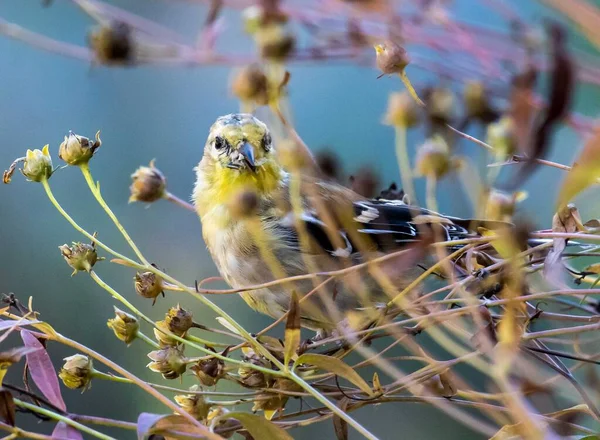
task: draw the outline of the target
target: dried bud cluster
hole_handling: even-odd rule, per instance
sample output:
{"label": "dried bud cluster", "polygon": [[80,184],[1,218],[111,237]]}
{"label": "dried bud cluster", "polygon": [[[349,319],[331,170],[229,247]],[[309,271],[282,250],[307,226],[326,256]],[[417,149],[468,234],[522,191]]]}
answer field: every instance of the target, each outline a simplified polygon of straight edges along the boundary
{"label": "dried bud cluster", "polygon": [[134,284],[136,292],[141,296],[145,298],[153,299],[153,306],[155,303],[157,298],[161,293],[164,297],[164,292],[162,280],[161,278],[152,272],[148,271],[141,273],[136,273],[134,280]]}
{"label": "dried bud cluster", "polygon": [[169,346],[149,353],[148,356],[152,361],[146,366],[152,371],[160,373],[166,379],[175,379],[181,376],[186,370],[186,359],[184,356],[182,351],[177,347],[173,346]]}
{"label": "dried bud cluster", "polygon": [[64,141],[59,145],[59,157],[69,165],[79,165],[87,163],[92,157],[97,149],[101,146],[100,131],[96,133],[94,142],[91,142],[89,138],[75,134],[70,131],[68,135],[64,137]]}
{"label": "dried bud cluster", "polygon": [[129,345],[137,337],[137,333],[139,329],[139,323],[136,317],[121,310],[115,307],[115,318],[109,319],[107,322],[107,326],[112,329],[117,338]]}
{"label": "dried bud cluster", "polygon": [[105,259],[98,257],[95,247],[95,242],[88,244],[77,242],[73,242],[72,246],[65,244],[59,247],[60,250],[63,257],[69,266],[74,269],[72,276],[81,271],[89,272],[97,262]]}
{"label": "dried bud cluster", "polygon": [[39,182],[50,177],[54,171],[48,145],[45,145],[42,150],[36,149],[32,150],[28,149],[25,157],[18,158],[10,165],[9,169],[4,171],[3,176],[3,183],[7,184],[11,182],[12,177],[19,163],[23,163],[23,166],[20,170],[23,175],[30,181]]}
{"label": "dried bud cluster", "polygon": [[73,389],[82,389],[85,391],[89,386],[93,377],[94,370],[92,360],[85,355],[77,354],[63,359],[66,361],[61,370],[59,376],[66,387]]}
{"label": "dried bud cluster", "polygon": [[179,337],[184,337],[186,333],[193,325],[193,318],[191,314],[179,306],[170,308],[166,315],[164,320],[156,322],[156,327],[154,331],[155,336],[161,347],[176,346],[180,343],[165,332],[172,333]]}
{"label": "dried bud cluster", "polygon": [[166,179],[160,170],[155,167],[155,161],[151,160],[148,167],[142,166],[137,169],[131,176],[133,181],[130,187],[130,194],[129,202],[139,201],[151,203],[167,196],[166,187]]}
{"label": "dried bud cluster", "polygon": [[196,419],[201,421],[206,422],[211,406],[203,397],[201,394],[195,392],[200,390],[196,384],[189,389],[194,393],[183,395],[176,395],[174,398],[177,403],[183,410],[191,415]]}

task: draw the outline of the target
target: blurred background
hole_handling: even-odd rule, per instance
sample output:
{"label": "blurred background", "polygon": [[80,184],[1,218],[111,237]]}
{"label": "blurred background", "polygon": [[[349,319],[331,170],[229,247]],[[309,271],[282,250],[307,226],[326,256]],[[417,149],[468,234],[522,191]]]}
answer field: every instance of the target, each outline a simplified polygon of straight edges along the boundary
{"label": "blurred background", "polygon": [[[148,206],[128,203],[131,172],[153,159],[167,177],[169,191],[188,200],[194,180],[193,166],[199,161],[209,126],[220,115],[238,111],[239,105],[228,90],[230,66],[140,66],[132,68],[92,67],[89,63],[61,56],[0,36],[0,165],[5,168],[28,148],[39,148],[48,143],[56,165],[58,146],[69,129],[90,138],[101,129],[103,144],[91,164],[93,175],[100,183],[105,198],[149,260],[186,283],[218,275],[202,240],[198,217],[164,201]],[[63,334],[74,337],[147,380],[167,383],[147,369],[147,346],[138,342],[126,349],[105,325],[114,312],[107,294],[83,274],[70,278],[71,271],[61,258],[57,246],[82,239],[51,206],[40,185],[26,182],[17,175],[10,186],[0,186],[0,293],[14,292],[23,302],[32,295],[34,307]],[[334,61],[288,65],[292,78],[288,92],[297,131],[314,152],[330,150],[339,157],[347,176],[367,165],[377,172],[382,188],[399,179],[394,150],[394,129],[381,123],[389,93],[402,88],[396,77],[376,79],[379,73],[373,66],[375,52],[365,48],[364,64]],[[355,415],[381,438],[439,438],[481,438],[446,416],[426,406],[400,403],[366,408]],[[0,17],[59,40],[85,45],[86,33],[93,22],[70,2],[58,0],[45,8],[40,1],[6,0],[0,3]],[[98,231],[100,238],[120,252],[129,252],[125,243],[91,196],[78,169],[59,170],[50,182],[62,206],[85,228]],[[97,383],[86,393],[62,389],[69,409],[82,408],[87,414],[134,420],[141,411],[165,412],[134,386]],[[204,2],[120,0],[118,6],[173,28],[192,42],[208,10]],[[170,293],[153,307],[133,291],[133,271],[105,263],[96,266],[99,274],[153,319],[160,319],[168,308],[178,303],[192,311],[197,322],[215,326],[214,315],[181,295]],[[563,176],[560,170],[543,167],[524,186],[530,196],[518,209],[540,228],[550,226],[557,189]],[[448,8],[457,19],[492,28],[506,28],[506,20],[479,1],[453,1]],[[472,208],[457,177],[452,175],[439,182],[439,211],[450,215],[471,216]],[[241,28],[239,14],[228,10],[224,15],[227,28],[219,39],[218,48],[233,53],[252,53],[252,43]],[[252,311],[235,295],[213,299],[252,333],[266,326],[271,320]],[[580,148],[582,137],[566,127],[558,132],[549,159],[569,165]],[[506,0],[524,22],[535,24],[551,16],[569,25],[553,11],[534,1]],[[577,85],[574,109],[584,115],[596,118],[600,95],[594,87]],[[320,440],[334,437],[331,422],[293,431],[294,438]],[[438,77],[414,63],[407,70],[417,90],[436,83]],[[458,152],[477,162],[483,153],[478,146],[461,140]],[[568,43],[587,54],[594,52],[570,26]],[[600,205],[580,204],[583,219],[599,217]],[[61,346],[49,347],[57,367],[63,358],[74,353]],[[420,128],[409,131],[409,152],[425,138]],[[468,133],[483,138],[484,129],[475,124]],[[417,180],[419,199],[424,200],[424,181]],[[423,49],[407,46],[409,53],[417,58]],[[40,423],[31,417],[19,424],[24,427]],[[462,84],[446,83],[460,94]],[[184,377],[183,386],[194,384],[193,377]]]}

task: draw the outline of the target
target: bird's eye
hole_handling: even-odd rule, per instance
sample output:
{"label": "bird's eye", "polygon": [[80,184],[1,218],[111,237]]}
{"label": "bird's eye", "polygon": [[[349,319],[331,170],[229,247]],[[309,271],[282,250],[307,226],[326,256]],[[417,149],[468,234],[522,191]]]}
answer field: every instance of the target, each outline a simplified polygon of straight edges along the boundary
{"label": "bird's eye", "polygon": [[214,143],[215,148],[216,150],[220,150],[226,146],[226,141],[221,137],[216,137]]}
{"label": "bird's eye", "polygon": [[266,133],[263,138],[262,141],[262,146],[265,151],[270,151],[272,142],[271,135],[268,133]]}

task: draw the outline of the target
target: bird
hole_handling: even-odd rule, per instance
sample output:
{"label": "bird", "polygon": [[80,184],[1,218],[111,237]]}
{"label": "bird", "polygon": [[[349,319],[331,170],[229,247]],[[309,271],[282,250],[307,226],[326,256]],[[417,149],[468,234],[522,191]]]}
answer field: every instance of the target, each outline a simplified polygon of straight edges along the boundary
{"label": "bird", "polygon": [[[394,257],[378,266],[396,289],[402,289],[424,271],[418,262],[425,256],[422,244],[434,229],[438,237],[445,241],[474,236],[468,220],[447,217],[426,209],[408,205],[399,200],[368,199],[339,184],[327,179],[319,179],[318,172],[301,175],[301,192],[295,208],[293,199],[290,195],[295,174],[282,165],[267,125],[251,114],[237,113],[219,117],[210,128],[201,160],[195,168],[196,178],[192,199],[201,221],[203,238],[223,279],[235,289],[267,283],[278,279],[276,272],[265,260],[261,249],[267,249],[278,267],[289,277],[343,270],[399,250],[408,250],[413,257]],[[346,325],[350,316],[364,316],[365,323],[391,298],[375,275],[363,265],[358,270],[350,270],[326,284],[300,304],[300,322],[303,327],[317,331],[317,335],[328,335]],[[277,319],[289,310],[293,291],[301,298],[314,289],[324,278],[306,278],[241,292],[242,299],[253,309]],[[232,202],[240,191],[251,191],[255,196],[255,209],[246,217],[236,216],[232,210]],[[257,224],[260,235],[254,232]]]}

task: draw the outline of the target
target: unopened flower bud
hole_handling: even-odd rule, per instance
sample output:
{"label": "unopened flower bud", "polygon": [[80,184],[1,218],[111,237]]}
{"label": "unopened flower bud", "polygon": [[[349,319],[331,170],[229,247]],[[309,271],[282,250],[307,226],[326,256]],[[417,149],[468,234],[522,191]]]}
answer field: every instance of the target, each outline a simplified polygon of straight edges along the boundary
{"label": "unopened flower bud", "polygon": [[[204,398],[201,394],[195,393],[182,395],[176,395],[174,398],[177,403],[182,409],[184,411],[188,413],[198,420],[202,421],[206,421],[211,406]],[[194,392],[199,390],[199,386],[195,385],[189,389]]]}
{"label": "unopened flower bud", "polygon": [[95,136],[95,141],[91,141],[86,137],[69,132],[68,136],[64,136],[64,141],[60,144],[58,157],[70,165],[78,165],[86,163],[91,159],[97,149],[101,146],[100,131],[98,131]]}
{"label": "unopened flower bud", "polygon": [[11,180],[14,173],[19,163],[23,163],[23,167],[20,170],[25,177],[31,181],[38,182],[48,178],[52,175],[53,171],[52,161],[49,152],[49,146],[45,145],[42,149],[27,150],[25,157],[18,158],[10,165],[9,169],[4,171],[3,176],[3,183],[8,184]]}
{"label": "unopened flower bud", "polygon": [[184,335],[193,325],[193,318],[192,314],[177,305],[177,307],[170,308],[166,315],[165,320],[168,328],[171,332],[180,336]]}
{"label": "unopened flower bud", "polygon": [[137,169],[131,176],[133,181],[130,190],[131,195],[129,199],[129,203],[136,201],[146,202],[150,203],[165,197],[167,195],[166,188],[166,179],[162,173],[154,165],[155,161],[152,159],[148,167],[142,166]]}
{"label": "unopened flower bud", "polygon": [[174,379],[181,376],[186,371],[186,360],[183,355],[183,353],[179,348],[173,347],[166,347],[159,350],[154,351],[148,354],[148,356],[152,361],[146,366],[151,370],[162,374],[165,379]]}
{"label": "unopened flower bud", "polygon": [[89,272],[96,263],[96,262],[105,259],[98,257],[95,247],[95,241],[91,244],[87,244],[79,242],[73,242],[72,247],[65,244],[59,247],[60,250],[63,257],[69,266],[74,269],[72,276],[81,271]]}
{"label": "unopened flower bud", "polygon": [[256,41],[261,57],[267,59],[275,61],[283,61],[292,53],[296,44],[296,38],[280,24],[271,24],[261,27],[255,35]]}
{"label": "unopened flower bud", "polygon": [[229,201],[228,206],[231,216],[236,219],[243,219],[252,216],[256,211],[258,207],[259,201],[257,193],[253,189],[244,188],[233,195]]}
{"label": "unopened flower bud", "polygon": [[220,359],[214,357],[209,359],[199,361],[190,368],[202,384],[206,386],[214,386],[225,374],[224,362]]}
{"label": "unopened flower bud", "polygon": [[259,105],[267,105],[269,100],[268,93],[268,80],[262,69],[256,63],[242,68],[233,78],[231,85],[231,89],[234,95],[243,101],[252,101]]}
{"label": "unopened flower bud", "polygon": [[139,323],[136,317],[121,310],[115,307],[115,318],[109,319],[107,322],[107,326],[112,329],[116,337],[128,345],[136,338],[139,327]]}
{"label": "unopened flower bud", "polygon": [[141,296],[145,298],[153,299],[153,306],[156,301],[156,299],[160,294],[164,294],[162,279],[158,276],[152,272],[149,271],[141,273],[136,273],[134,280],[134,284],[136,292]]}
{"label": "unopened flower bud", "polygon": [[375,45],[374,48],[376,52],[376,64],[380,71],[385,75],[403,72],[406,67],[410,62],[410,60],[406,51],[403,47],[392,41],[388,40],[380,44]]}
{"label": "unopened flower bud", "polygon": [[443,177],[451,168],[451,163],[452,163],[448,146],[444,140],[441,137],[437,136],[428,140],[417,150],[416,165],[417,169],[420,175],[428,177],[433,177],[437,179]]}
{"label": "unopened flower bud", "polygon": [[97,61],[102,64],[128,64],[134,62],[135,55],[134,42],[130,26],[126,23],[117,21],[100,27],[89,34],[88,41]]}
{"label": "unopened flower bud", "polygon": [[63,359],[66,361],[59,373],[59,377],[68,388],[75,389],[82,389],[84,390],[88,388],[94,373],[93,364],[91,359],[84,355],[78,354]]}
{"label": "unopened flower bud", "polygon": [[509,115],[501,118],[498,122],[489,125],[487,131],[487,143],[492,146],[499,157],[506,158],[516,153],[518,145],[515,126],[513,119]]}
{"label": "unopened flower bud", "polygon": [[419,115],[418,108],[415,101],[410,96],[408,93],[390,93],[387,112],[385,116],[384,122],[389,125],[400,127],[410,128],[414,126],[418,123]]}

